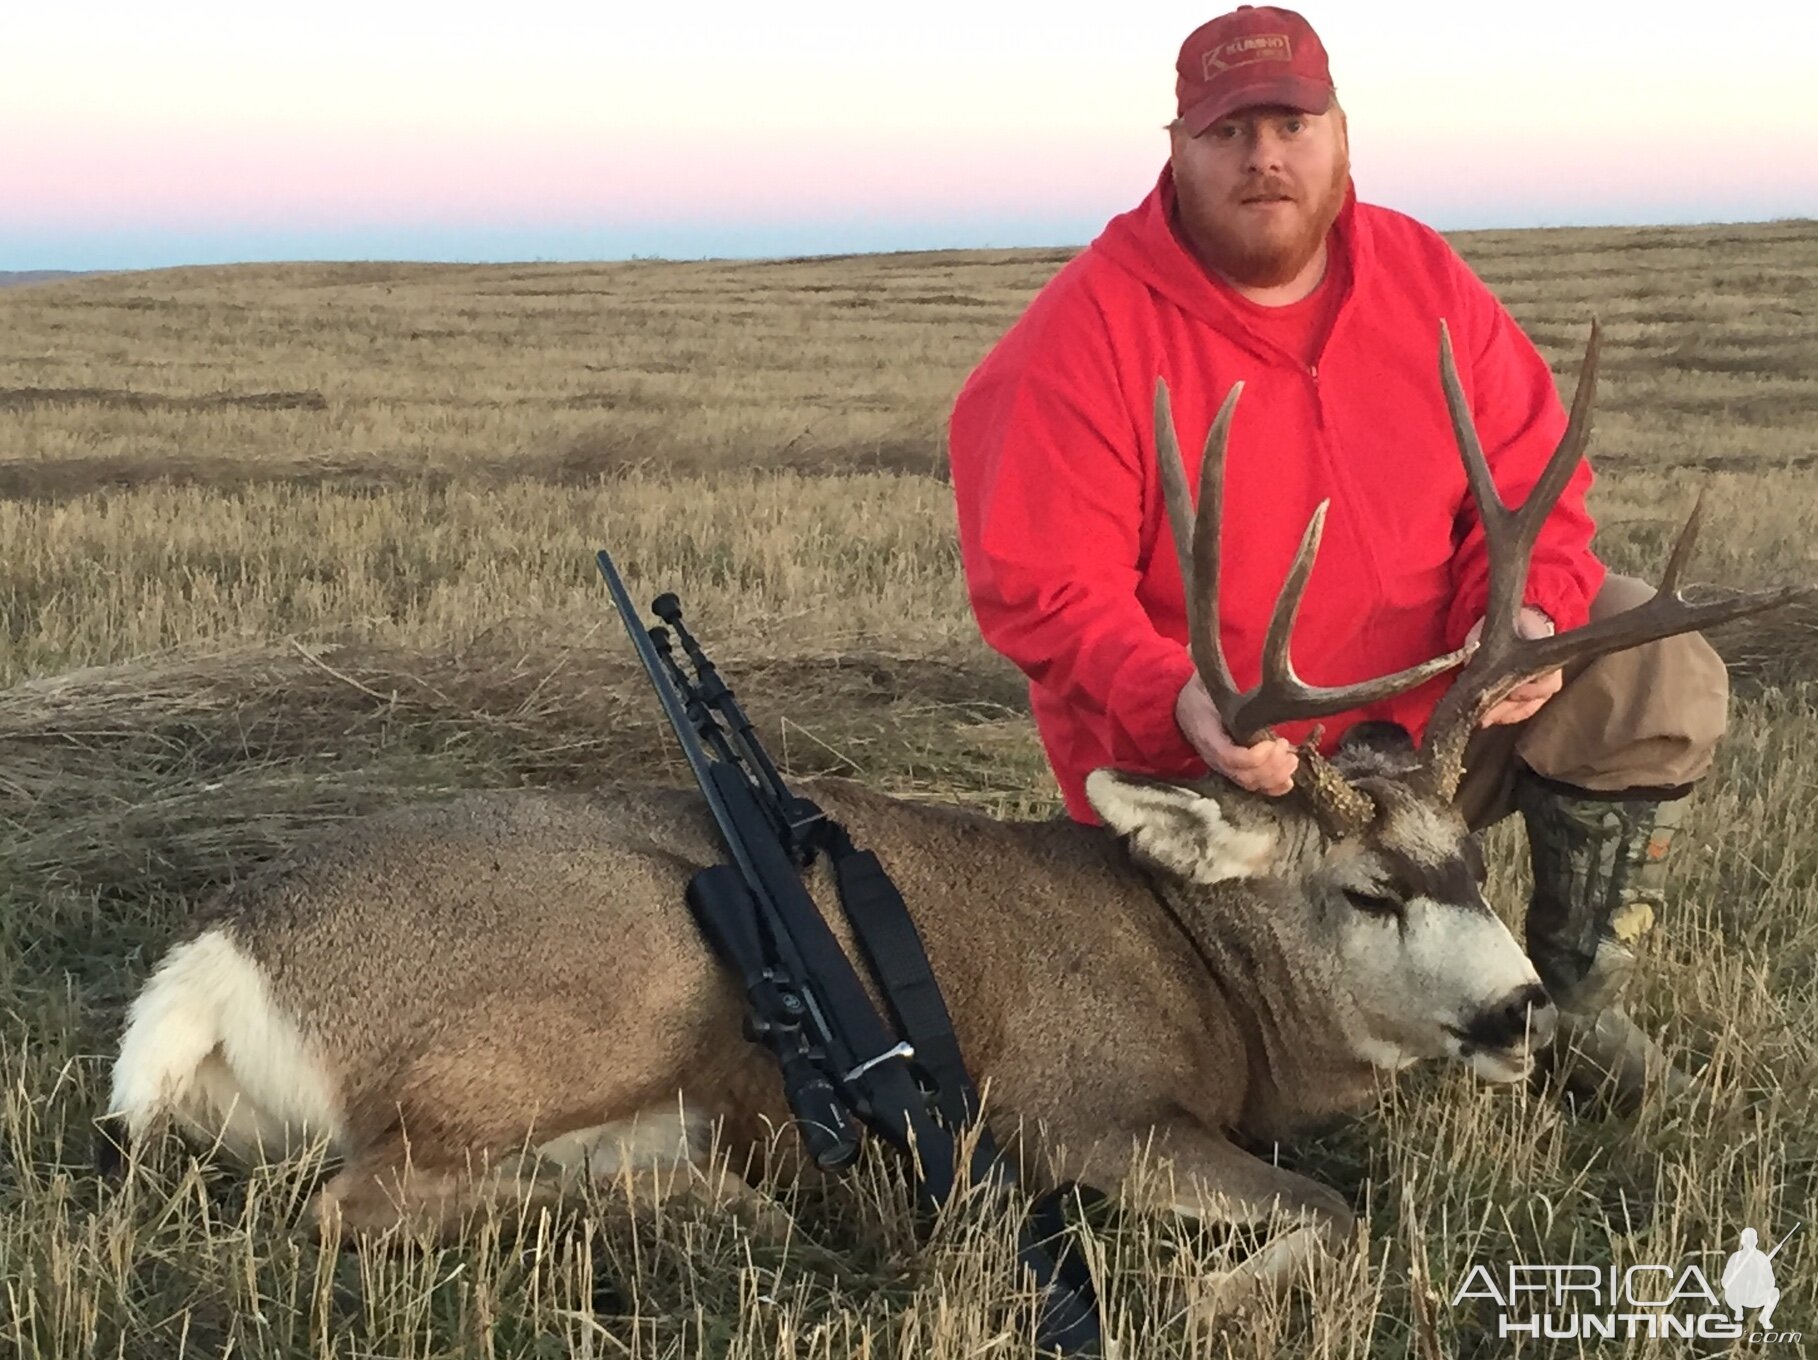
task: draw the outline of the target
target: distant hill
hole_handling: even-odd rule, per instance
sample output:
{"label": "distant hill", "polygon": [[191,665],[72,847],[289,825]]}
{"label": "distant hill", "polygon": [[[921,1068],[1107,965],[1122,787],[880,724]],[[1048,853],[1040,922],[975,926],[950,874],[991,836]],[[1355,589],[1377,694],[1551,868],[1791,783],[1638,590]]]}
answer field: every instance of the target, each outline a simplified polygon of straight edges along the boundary
{"label": "distant hill", "polygon": [[79,276],[87,271],[37,270],[39,271],[0,271],[0,288],[52,281],[64,278]]}

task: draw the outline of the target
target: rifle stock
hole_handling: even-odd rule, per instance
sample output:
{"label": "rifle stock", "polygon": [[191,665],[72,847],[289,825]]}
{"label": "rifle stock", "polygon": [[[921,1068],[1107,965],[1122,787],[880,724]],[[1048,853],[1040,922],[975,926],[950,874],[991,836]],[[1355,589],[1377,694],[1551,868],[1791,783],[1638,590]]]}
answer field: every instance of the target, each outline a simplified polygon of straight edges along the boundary
{"label": "rifle stock", "polygon": [[770,969],[752,966],[764,957],[757,931],[758,908],[737,873],[727,866],[711,866],[693,875],[684,894],[696,922],[720,959],[741,977],[751,1010],[747,1025],[747,1036],[770,1047],[782,1071],[784,1090],[800,1134],[815,1163],[830,1170],[844,1169],[857,1160],[862,1144],[837,1093],[814,1059],[815,1042],[803,1029],[810,1019],[809,1007],[799,993],[783,985]]}

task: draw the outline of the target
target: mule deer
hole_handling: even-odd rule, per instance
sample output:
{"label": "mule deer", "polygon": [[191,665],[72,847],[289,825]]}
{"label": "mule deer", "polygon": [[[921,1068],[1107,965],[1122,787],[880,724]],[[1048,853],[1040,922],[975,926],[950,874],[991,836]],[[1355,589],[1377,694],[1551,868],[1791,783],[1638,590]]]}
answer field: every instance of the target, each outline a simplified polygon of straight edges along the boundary
{"label": "mule deer", "polygon": [[[1361,683],[1321,689],[1296,676],[1288,640],[1326,514],[1316,511],[1273,611],[1259,685],[1240,694],[1218,640],[1218,543],[1225,441],[1240,388],[1233,387],[1208,435],[1194,511],[1163,383],[1156,390],[1156,440],[1192,623],[1191,652],[1230,730],[1244,740],[1277,721],[1338,713],[1464,663],[1419,748],[1352,735],[1329,760],[1306,742],[1290,797],[1246,793],[1218,777],[1173,782],[1099,769],[1087,785],[1104,827],[1049,820],[1006,823],[968,810],[895,799],[837,779],[803,789],[884,862],[915,915],[993,1129],[1036,1183],[1076,1180],[1144,1206],[1239,1223],[1286,1215],[1285,1229],[1222,1283],[1233,1289],[1276,1280],[1350,1236],[1354,1215],[1334,1190],[1248,1155],[1240,1140],[1275,1138],[1367,1099],[1381,1074],[1424,1059],[1460,1058],[1491,1082],[1518,1079],[1549,1036],[1555,1014],[1523,949],[1482,897],[1483,863],[1453,804],[1466,739],[1488,707],[1526,676],[1785,602],[1788,589],[1692,604],[1676,589],[1698,515],[1689,518],[1655,598],[1632,612],[1550,638],[1523,639],[1515,625],[1535,536],[1583,452],[1597,364],[1594,328],[1565,435],[1534,492],[1517,511],[1503,507],[1478,444],[1442,328],[1440,374],[1493,560],[1487,621],[1476,649]],[[712,1133],[731,1151],[756,1149],[791,1118],[769,1055],[740,1039],[742,995],[712,958],[683,904],[686,880],[722,850],[694,791],[616,787],[580,794],[490,792],[374,818],[224,894],[162,961],[132,1006],[114,1069],[110,1111],[136,1140],[165,1117],[252,1154],[324,1137],[341,1164],[317,1196],[317,1210],[344,1228],[381,1228],[405,1219],[452,1228],[467,1212],[526,1190],[495,1170],[528,1147],[528,1194],[553,1197],[575,1175],[681,1166],[699,1160]],[[852,948],[831,882],[808,884],[843,943]],[[1172,1181],[1131,1175],[1149,1148],[1173,1160]]]}

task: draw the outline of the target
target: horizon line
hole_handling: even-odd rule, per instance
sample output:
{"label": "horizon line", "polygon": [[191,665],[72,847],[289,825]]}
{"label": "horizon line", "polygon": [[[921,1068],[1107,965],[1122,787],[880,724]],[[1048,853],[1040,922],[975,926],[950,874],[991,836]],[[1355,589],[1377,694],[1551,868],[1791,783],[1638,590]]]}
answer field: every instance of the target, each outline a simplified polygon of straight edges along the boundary
{"label": "horizon line", "polygon": [[[0,269],[0,276],[30,275],[64,277],[153,272],[175,269],[328,264],[369,264],[482,265],[666,263],[679,264],[795,262],[893,256],[1027,251],[1084,250],[1092,241],[1088,238],[1002,245],[990,244],[787,250],[714,251],[670,254],[659,251],[617,251],[599,254],[565,252],[552,254],[496,255],[297,254],[223,259],[176,260],[163,264],[90,266],[86,267],[28,266]],[[1760,217],[1532,224],[1505,226],[1433,227],[1444,236],[1518,232],[1696,230],[1722,227],[1760,227],[1818,224],[1818,216],[1796,213]]]}

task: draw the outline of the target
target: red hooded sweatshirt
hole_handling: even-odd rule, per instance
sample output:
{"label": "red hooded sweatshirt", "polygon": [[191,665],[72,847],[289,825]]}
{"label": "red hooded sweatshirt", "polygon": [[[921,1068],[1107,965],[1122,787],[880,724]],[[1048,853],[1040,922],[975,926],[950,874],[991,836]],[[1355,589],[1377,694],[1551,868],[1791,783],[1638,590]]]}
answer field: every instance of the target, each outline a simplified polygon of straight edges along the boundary
{"label": "red hooded sweatshirt", "polygon": [[[1244,382],[1229,438],[1221,555],[1221,637],[1237,685],[1256,684],[1267,619],[1314,507],[1331,498],[1323,539],[1291,642],[1295,667],[1308,683],[1332,686],[1392,672],[1457,648],[1486,605],[1488,559],[1439,381],[1439,321],[1447,321],[1465,393],[1502,499],[1512,505],[1527,495],[1567,424],[1549,367],[1496,298],[1438,234],[1402,214],[1347,198],[1329,242],[1343,256],[1327,278],[1345,289],[1314,364],[1276,345],[1239,296],[1214,281],[1172,230],[1172,171],[1165,168],[1154,190],[1050,280],[962,387],[950,419],[950,455],[961,551],[972,606],[984,639],[1028,675],[1034,720],[1072,817],[1093,823],[1083,780],[1101,765],[1170,778],[1203,775],[1207,768],[1175,724],[1175,698],[1193,674],[1180,573],[1160,489],[1152,425],[1156,378],[1165,378],[1191,486],[1211,421],[1233,382]],[[1580,465],[1539,538],[1524,597],[1563,630],[1583,625],[1605,569],[1592,552],[1588,463]],[[1451,672],[1412,691],[1323,720],[1328,752],[1352,724],[1372,717],[1400,723],[1418,740]],[[1298,742],[1313,724],[1284,721],[1275,733]]]}

